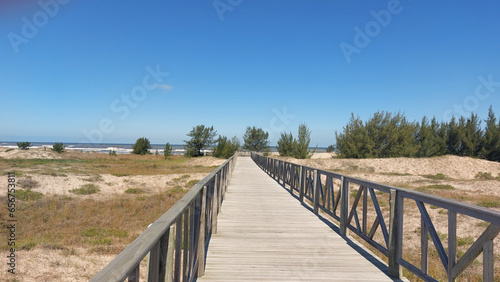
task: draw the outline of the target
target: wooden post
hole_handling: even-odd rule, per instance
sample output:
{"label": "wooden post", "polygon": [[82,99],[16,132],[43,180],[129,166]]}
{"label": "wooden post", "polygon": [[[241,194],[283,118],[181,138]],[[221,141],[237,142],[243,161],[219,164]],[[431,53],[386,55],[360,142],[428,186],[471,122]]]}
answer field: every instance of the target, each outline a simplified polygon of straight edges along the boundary
{"label": "wooden post", "polygon": [[134,270],[128,275],[128,281],[133,282],[137,282],[139,281],[140,271],[140,264],[138,264]]}
{"label": "wooden post", "polygon": [[340,235],[343,236],[347,236],[348,234],[347,221],[348,217],[349,201],[349,184],[347,180],[343,175],[341,178],[341,182],[342,182],[340,191],[341,195],[340,200]]}
{"label": "wooden post", "polygon": [[494,281],[494,260],[495,260],[493,252],[493,240],[492,239],[486,241],[483,247],[483,281]]}
{"label": "wooden post", "polygon": [[183,240],[183,257],[182,264],[183,268],[182,279],[184,281],[188,280],[187,279],[189,268],[188,262],[189,254],[189,234],[191,231],[189,227],[190,227],[190,211],[191,209],[189,205],[184,213],[184,217]]}
{"label": "wooden post", "polygon": [[220,185],[220,173],[219,173],[215,175],[214,179],[213,190],[212,209],[212,233],[215,234],[217,233],[217,227],[218,207],[218,194],[220,191],[219,187]]}
{"label": "wooden post", "polygon": [[305,170],[302,165],[301,167],[300,165],[299,170],[299,198],[300,202],[303,202],[304,200],[304,192],[305,174]]}
{"label": "wooden post", "polygon": [[319,210],[319,200],[320,194],[319,192],[320,186],[318,182],[318,171],[316,168],[313,172],[313,179],[314,203],[313,201],[314,213],[317,214],[318,214]]}
{"label": "wooden post", "polygon": [[283,176],[283,172],[282,167],[283,162],[282,161],[278,161],[278,182],[279,184]]}
{"label": "wooden post", "polygon": [[403,213],[403,199],[398,195],[398,191],[391,189],[390,194],[390,211],[389,228],[388,259],[389,263],[388,274],[390,276],[398,279],[402,277],[402,270],[401,266],[397,263],[397,259],[402,256],[402,235]]}
{"label": "wooden post", "polygon": [[453,269],[456,264],[456,259],[457,237],[457,212],[450,210],[448,210],[448,270],[447,268],[448,276],[448,281],[451,282],[456,280],[453,276]]}
{"label": "wooden post", "polygon": [[202,192],[201,206],[199,226],[198,243],[197,257],[198,263],[198,277],[200,277],[204,275],[205,271],[205,236],[206,214],[206,200],[207,190],[205,185]]}
{"label": "wooden post", "polygon": [[363,220],[362,224],[363,232],[364,235],[367,235],[368,232],[367,227],[367,222],[368,212],[367,214],[368,206],[368,188],[365,186],[363,186],[363,212]]}
{"label": "wooden post", "polygon": [[166,282],[171,282],[173,281],[173,277],[174,257],[174,247],[175,249],[174,242],[175,233],[174,235],[175,226],[173,225],[172,225],[169,230],[168,245],[167,249],[165,279]]}
{"label": "wooden post", "polygon": [[424,220],[422,215],[421,218],[421,269],[423,273],[428,274],[428,228]]}
{"label": "wooden post", "polygon": [[152,282],[155,281],[159,281],[159,277],[158,275],[160,271],[159,272],[160,264],[160,258],[161,238],[152,248],[147,257],[147,268],[148,270],[146,276],[146,281]]}
{"label": "wooden post", "polygon": [[293,163],[291,166],[291,179],[289,187],[291,195],[295,195],[294,194],[293,190],[296,184],[295,178],[296,174],[296,167]]}
{"label": "wooden post", "polygon": [[182,222],[183,217],[184,216],[180,215],[179,216],[176,223],[176,230],[175,251],[175,264],[174,277],[174,281],[180,281],[181,277],[181,264],[182,256],[181,258],[182,252]]}

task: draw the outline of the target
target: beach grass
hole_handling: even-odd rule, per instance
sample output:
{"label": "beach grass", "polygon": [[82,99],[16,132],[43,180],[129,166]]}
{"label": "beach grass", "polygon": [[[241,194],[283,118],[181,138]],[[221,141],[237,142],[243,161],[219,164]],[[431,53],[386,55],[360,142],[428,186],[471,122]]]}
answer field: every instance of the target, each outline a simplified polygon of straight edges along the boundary
{"label": "beach grass", "polygon": [[0,159],[0,170],[5,171],[24,171],[28,170],[31,173],[45,174],[52,175],[52,174],[64,176],[71,173],[91,176],[102,174],[109,174],[119,176],[167,174],[194,173],[202,172],[207,173],[215,169],[211,166],[193,165],[189,163],[190,158],[182,156],[173,156],[165,160],[162,156],[150,155],[143,156],[129,155],[120,155],[113,157],[106,154],[90,153],[81,153],[71,152],[62,154],[63,159]]}
{"label": "beach grass", "polygon": [[[16,244],[19,249],[31,249],[39,247],[44,248],[48,246],[63,246],[82,247],[92,253],[107,254],[117,254],[147,228],[148,225],[156,220],[183,196],[187,192],[180,189],[163,193],[132,195],[128,194],[118,195],[108,199],[104,202],[97,199],[84,199],[76,196],[72,197],[57,195],[42,197],[28,201],[18,201],[18,211],[16,215],[20,228],[17,235],[18,240]],[[6,251],[9,247],[6,242],[0,242],[0,249]],[[3,228],[0,232],[2,237],[6,237],[7,228]],[[0,201],[5,201],[5,197],[0,197]]]}

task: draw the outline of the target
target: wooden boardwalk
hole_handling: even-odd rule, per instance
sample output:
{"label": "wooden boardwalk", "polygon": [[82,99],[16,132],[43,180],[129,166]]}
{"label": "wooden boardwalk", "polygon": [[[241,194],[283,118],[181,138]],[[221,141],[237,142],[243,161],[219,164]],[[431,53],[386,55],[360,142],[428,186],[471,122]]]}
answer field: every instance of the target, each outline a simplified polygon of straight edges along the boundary
{"label": "wooden boardwalk", "polygon": [[393,281],[387,274],[387,267],[363,248],[349,239],[341,237],[335,230],[336,227],[328,224],[286,191],[283,187],[261,170],[249,157],[239,157],[219,215],[217,233],[212,236],[208,249],[205,274],[197,281]]}

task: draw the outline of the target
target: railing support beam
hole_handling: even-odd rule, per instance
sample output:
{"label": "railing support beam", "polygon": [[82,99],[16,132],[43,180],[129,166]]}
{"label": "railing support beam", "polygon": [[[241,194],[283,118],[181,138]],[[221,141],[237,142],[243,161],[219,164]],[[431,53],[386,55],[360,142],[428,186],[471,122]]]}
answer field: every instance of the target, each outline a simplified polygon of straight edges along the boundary
{"label": "railing support beam", "polygon": [[346,178],[342,176],[341,179],[341,185],[340,194],[341,192],[340,201],[340,235],[342,236],[346,236],[348,235],[348,231],[347,224],[349,210],[349,183]]}
{"label": "railing support beam", "polygon": [[388,271],[389,276],[396,278],[402,278],[402,269],[397,260],[402,257],[402,237],[403,215],[403,199],[398,195],[398,191],[391,189],[390,194],[390,208],[389,231],[388,258],[389,262],[389,266]]}

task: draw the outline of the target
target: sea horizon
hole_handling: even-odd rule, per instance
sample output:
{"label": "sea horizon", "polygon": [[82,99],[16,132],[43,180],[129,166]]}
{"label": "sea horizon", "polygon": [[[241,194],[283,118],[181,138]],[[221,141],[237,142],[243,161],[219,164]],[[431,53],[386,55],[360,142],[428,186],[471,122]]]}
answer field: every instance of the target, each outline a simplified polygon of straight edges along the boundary
{"label": "sea horizon", "polygon": [[[66,143],[62,142],[65,146],[65,150],[72,150],[84,152],[90,152],[107,153],[114,151],[118,154],[130,154],[132,151],[133,143],[86,143],[68,142]],[[173,155],[181,155],[186,152],[184,144],[171,144]],[[55,142],[30,142],[32,146],[28,147],[33,149],[46,147],[50,149]],[[163,154],[165,146],[165,144],[151,144],[150,152],[155,153],[157,149],[159,154]],[[18,148],[17,143],[22,141],[15,142],[7,141],[0,141],[0,147],[14,148]],[[325,147],[309,147],[310,151],[316,149],[317,153],[327,152]],[[214,146],[210,146],[203,152],[211,152]],[[271,152],[277,152],[276,146],[270,146]]]}

